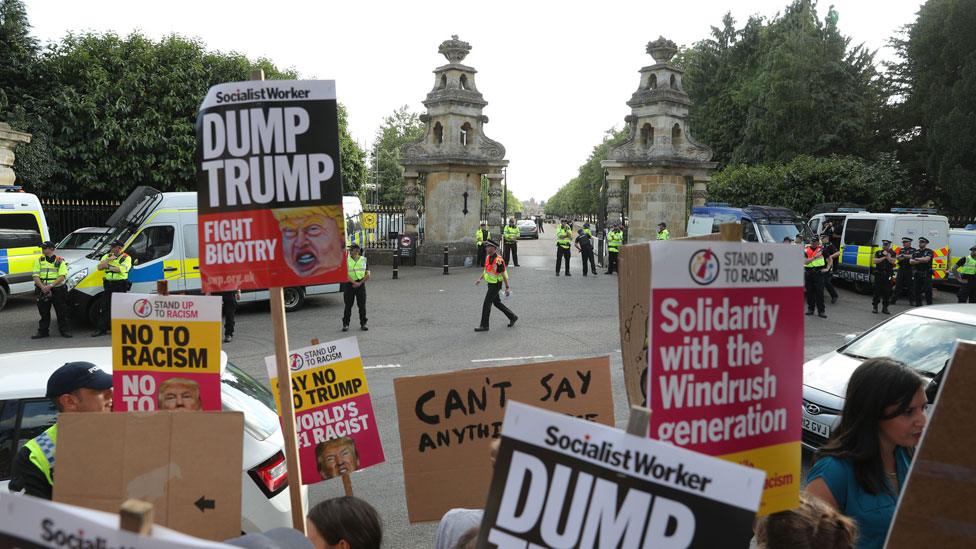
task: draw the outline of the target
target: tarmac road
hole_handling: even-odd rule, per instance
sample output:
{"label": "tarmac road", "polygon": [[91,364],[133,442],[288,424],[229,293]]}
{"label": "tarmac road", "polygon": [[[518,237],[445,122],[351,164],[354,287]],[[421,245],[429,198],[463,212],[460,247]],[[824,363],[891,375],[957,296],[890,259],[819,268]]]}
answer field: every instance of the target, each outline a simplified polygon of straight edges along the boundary
{"label": "tarmac road", "polygon": [[[485,287],[474,285],[481,271],[473,268],[452,268],[449,276],[443,276],[441,268],[401,267],[398,280],[391,280],[391,267],[374,266],[368,288],[369,332],[360,332],[355,323],[348,334],[341,333],[342,300],[340,294],[310,298],[303,309],[287,315],[291,347],[305,346],[314,338],[326,341],[350,335],[358,336],[387,462],[353,475],[354,493],[372,503],[382,515],[388,547],[419,547],[432,545],[437,523],[411,524],[407,521],[393,387],[395,377],[451,371],[467,368],[608,354],[611,358],[617,425],[626,427],[626,402],[619,351],[616,276],[582,277],[579,255],[573,252],[572,277],[554,277],[555,226],[547,225],[539,241],[523,240],[519,243],[520,267],[511,268],[512,297],[506,303],[520,316],[516,327],[507,329],[504,317],[495,311],[490,332],[476,334]],[[870,298],[839,287],[840,299],[836,305],[827,305],[828,320],[805,316],[805,358],[811,358],[841,345],[845,334],[863,331],[884,318],[871,313]],[[46,345],[61,347],[110,345],[109,337],[88,338],[89,326],[75,326],[75,338],[66,341],[55,335],[47,340],[33,341],[28,338],[36,329],[37,313],[31,297],[16,297],[0,313],[0,352],[31,350]],[[274,352],[268,304],[245,304],[239,308],[235,341],[224,346],[230,360],[259,379],[267,380],[263,358]],[[329,481],[310,487],[311,503],[342,494],[341,482]],[[956,302],[952,294],[935,291],[936,303]],[[900,305],[892,308],[895,314],[907,308]]]}

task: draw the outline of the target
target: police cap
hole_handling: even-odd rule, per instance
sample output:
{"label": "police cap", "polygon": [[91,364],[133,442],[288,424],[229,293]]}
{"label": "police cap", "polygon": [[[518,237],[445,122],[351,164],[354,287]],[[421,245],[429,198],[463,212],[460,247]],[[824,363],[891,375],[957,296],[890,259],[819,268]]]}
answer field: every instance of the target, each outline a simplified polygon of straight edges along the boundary
{"label": "police cap", "polygon": [[120,247],[124,246],[124,242],[121,240],[116,239],[111,242],[111,247]]}
{"label": "police cap", "polygon": [[917,240],[921,243],[929,243],[929,240],[925,237],[921,237]]}
{"label": "police cap", "polygon": [[55,243],[52,241],[44,241],[41,245],[42,249],[55,249],[56,247]]}
{"label": "police cap", "polygon": [[970,249],[970,251],[972,251],[976,250],[976,245],[973,245]]}
{"label": "police cap", "polygon": [[882,245],[888,244],[889,246],[892,242],[890,240],[882,239]]}
{"label": "police cap", "polygon": [[497,248],[498,244],[494,241],[490,239],[486,239],[484,242],[485,247],[489,246]]}
{"label": "police cap", "polygon": [[106,390],[112,388],[112,376],[90,362],[79,361],[77,362],[68,362],[59,368],[49,377],[47,385],[46,398],[55,399],[64,394],[70,393],[82,388],[97,390]]}
{"label": "police cap", "polygon": [[352,249],[361,250],[361,246],[357,243],[352,243],[347,249],[354,250]]}
{"label": "police cap", "polygon": [[913,239],[909,237],[903,237],[902,240],[902,242],[912,242]]}

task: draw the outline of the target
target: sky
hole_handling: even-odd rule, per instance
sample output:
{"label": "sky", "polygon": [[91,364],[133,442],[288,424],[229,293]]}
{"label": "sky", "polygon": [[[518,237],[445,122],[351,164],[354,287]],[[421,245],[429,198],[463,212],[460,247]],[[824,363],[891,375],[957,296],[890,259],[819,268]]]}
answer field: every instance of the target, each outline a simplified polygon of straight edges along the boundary
{"label": "sky", "polygon": [[[477,2],[453,1],[334,1],[168,0],[164,2],[101,0],[26,0],[34,35],[44,43],[58,40],[69,32],[114,32],[124,36],[136,30],[155,39],[174,33],[202,40],[210,50],[240,52],[251,58],[266,57],[280,67],[296,69],[301,78],[336,79],[338,100],[347,106],[351,136],[367,150],[384,118],[401,106],[423,113],[422,101],[434,85],[433,69],[448,62],[436,51],[440,43],[456,34],[474,48],[463,62],[477,69],[476,85],[487,101],[485,134],[506,146],[509,188],[521,199],[546,200],[573,177],[609,128],[621,128],[630,108],[625,103],[638,86],[640,68],[654,63],[645,50],[647,42],[663,36],[685,46],[707,37],[730,10],[739,28],[750,15],[773,16],[787,5],[788,0],[723,0],[556,2],[537,0]],[[818,4],[821,19],[833,4],[839,13],[839,27],[853,42],[877,51],[879,60],[894,59],[885,42],[895,31],[914,20],[922,0],[835,0]]]}

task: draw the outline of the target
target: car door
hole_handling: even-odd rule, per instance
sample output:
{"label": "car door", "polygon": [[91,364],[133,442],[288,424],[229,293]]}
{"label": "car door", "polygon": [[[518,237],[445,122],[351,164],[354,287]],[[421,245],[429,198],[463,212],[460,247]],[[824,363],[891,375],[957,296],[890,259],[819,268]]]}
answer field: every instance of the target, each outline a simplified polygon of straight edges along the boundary
{"label": "car door", "polygon": [[42,398],[18,400],[14,399],[3,402],[0,412],[0,487],[5,489],[10,477],[10,468],[14,458],[19,450],[30,440],[39,435],[56,422],[57,410],[51,400]]}
{"label": "car door", "polygon": [[197,294],[202,291],[199,260],[198,223],[196,211],[181,211],[179,215],[179,222],[181,227],[183,248],[182,269],[185,284],[184,289],[185,293]]}
{"label": "car door", "polygon": [[169,283],[169,292],[180,292],[184,290],[183,263],[182,258],[176,252],[177,227],[171,223],[144,225],[126,247],[126,252],[131,256],[133,263],[128,279],[132,284],[131,292],[142,293],[156,293],[156,281],[166,279]]}

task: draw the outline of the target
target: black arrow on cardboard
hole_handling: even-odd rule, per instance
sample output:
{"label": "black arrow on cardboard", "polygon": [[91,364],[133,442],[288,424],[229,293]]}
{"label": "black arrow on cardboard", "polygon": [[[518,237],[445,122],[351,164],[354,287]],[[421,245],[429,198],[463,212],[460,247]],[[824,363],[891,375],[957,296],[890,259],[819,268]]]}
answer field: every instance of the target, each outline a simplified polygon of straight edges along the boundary
{"label": "black arrow on cardboard", "polygon": [[201,512],[205,512],[205,509],[215,509],[215,499],[206,499],[205,496],[201,496],[199,499],[194,502],[194,504]]}

